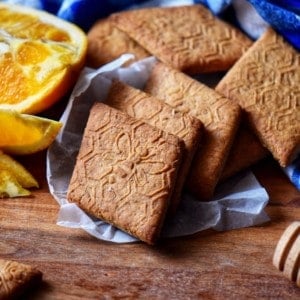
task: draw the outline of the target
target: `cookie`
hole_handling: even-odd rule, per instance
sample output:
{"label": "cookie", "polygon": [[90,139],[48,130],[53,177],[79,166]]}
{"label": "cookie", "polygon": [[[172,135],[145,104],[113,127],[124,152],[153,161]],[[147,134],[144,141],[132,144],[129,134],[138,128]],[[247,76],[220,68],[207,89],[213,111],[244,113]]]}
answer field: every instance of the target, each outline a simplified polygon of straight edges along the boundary
{"label": "cookie", "polygon": [[275,159],[277,159],[282,167],[288,166],[296,156],[300,148],[300,103],[299,99],[300,91],[300,54],[281,37],[281,36],[270,28],[247,52],[233,67],[217,85],[216,90],[238,104],[245,110],[247,118],[247,122],[254,131],[263,145],[269,149]]}
{"label": "cookie", "polygon": [[128,53],[134,54],[135,58],[134,60],[130,60],[131,63],[136,60],[139,60],[149,56],[151,56],[144,48],[139,45],[125,33],[116,28],[108,18],[97,21],[89,31],[87,35],[88,42],[87,59],[87,65],[93,68],[97,68],[112,61],[116,59],[123,54]]}
{"label": "cookie", "polygon": [[229,154],[223,170],[221,176],[220,181],[223,181],[235,175],[240,172],[245,170],[255,164],[269,155],[269,151],[264,147],[262,145],[253,132],[246,126],[241,125],[238,130]]}
{"label": "cookie", "polygon": [[248,48],[253,42],[235,28],[217,18],[207,9],[200,5],[189,5],[191,6],[163,7],[147,8],[122,12],[112,15],[111,18],[115,25],[121,30],[125,32],[161,61],[170,66],[189,74],[203,73],[226,70],[230,68],[236,61]]}
{"label": "cookie", "polygon": [[154,67],[152,71],[145,87],[145,91],[164,101],[178,111],[189,114],[199,119],[204,125],[204,132],[198,149],[193,161],[186,183],[187,188],[201,200],[205,201],[211,200],[216,185],[220,177],[225,162],[231,146],[240,121],[240,107],[216,92],[212,89],[179,71],[169,67],[162,63],[157,63]]}
{"label": "cookie", "polygon": [[188,115],[180,112],[158,99],[140,90],[134,88],[119,81],[113,82],[108,96],[106,102],[107,104],[149,124],[176,136],[182,140],[184,144],[184,149],[182,162],[173,196],[170,205],[169,211],[173,214],[176,210],[181,198],[182,189],[192,161],[200,140],[202,129],[202,124],[199,120]]}
{"label": "cookie", "polygon": [[84,133],[80,149],[70,183],[67,196],[68,200],[75,203],[86,212],[116,226],[143,241],[149,244],[154,244],[159,235],[176,181],[178,170],[181,162],[182,150],[182,142],[176,137],[155,128],[120,111],[101,103],[95,103],[92,108]]}
{"label": "cookie", "polygon": [[42,273],[38,270],[32,266],[14,261],[11,261],[0,259],[0,299],[16,299],[27,290],[32,287],[33,287],[42,280]]}

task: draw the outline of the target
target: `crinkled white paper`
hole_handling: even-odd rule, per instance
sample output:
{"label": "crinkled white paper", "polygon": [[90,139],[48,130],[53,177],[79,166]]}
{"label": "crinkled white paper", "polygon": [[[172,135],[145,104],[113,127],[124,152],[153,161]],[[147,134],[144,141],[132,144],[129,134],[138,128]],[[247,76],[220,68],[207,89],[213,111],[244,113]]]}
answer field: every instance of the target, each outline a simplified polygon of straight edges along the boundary
{"label": "crinkled white paper", "polygon": [[[74,228],[82,228],[90,234],[100,239],[120,243],[136,241],[133,237],[100,220],[88,215],[73,203],[68,203],[66,196],[70,178],[72,174],[83,133],[88,117],[90,108],[95,101],[103,101],[106,97],[113,77],[137,88],[142,88],[148,77],[155,59],[151,57],[133,64],[128,68],[120,67],[133,56],[128,54],[96,70],[87,68],[84,69],[74,89],[69,102],[61,119],[64,125],[60,133],[48,151],[47,158],[47,176],[50,192],[60,205],[60,209],[57,223],[62,226]],[[264,210],[268,200],[268,196],[264,188],[260,186],[252,173],[248,172],[230,180],[218,187],[213,201],[207,202],[201,202],[190,195],[184,194],[177,214],[166,221],[162,231],[162,237],[171,237],[189,235],[210,228],[218,230],[228,230],[260,224],[269,220]]]}

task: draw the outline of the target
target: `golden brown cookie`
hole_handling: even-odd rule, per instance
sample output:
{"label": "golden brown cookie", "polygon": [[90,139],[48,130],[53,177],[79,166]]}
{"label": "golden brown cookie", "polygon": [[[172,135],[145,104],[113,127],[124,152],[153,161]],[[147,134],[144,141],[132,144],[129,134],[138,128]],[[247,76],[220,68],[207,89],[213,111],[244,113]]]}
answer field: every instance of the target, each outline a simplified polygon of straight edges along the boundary
{"label": "golden brown cookie", "polygon": [[253,43],[237,29],[224,22],[212,15],[212,13],[201,5],[191,5],[189,6],[167,7],[159,7],[134,10],[118,13],[111,16],[114,23],[118,28],[125,32],[161,61],[170,66],[189,74],[204,73],[225,70],[229,69],[235,62],[246,50]]}
{"label": "golden brown cookie", "polygon": [[240,116],[240,108],[229,100],[203,84],[176,70],[169,67],[162,63],[157,63],[154,67],[145,88],[145,91],[164,101],[171,106],[180,112],[187,113],[199,119],[204,125],[205,129],[197,152],[194,159],[186,184],[187,188],[192,192],[198,196],[199,200],[211,200],[215,187],[218,181],[239,124]]}
{"label": "golden brown cookie", "polygon": [[262,145],[253,132],[246,126],[241,126],[238,130],[229,154],[225,165],[221,175],[220,181],[223,181],[250,167],[265,158],[269,155],[269,151],[264,147]]}
{"label": "golden brown cookie", "polygon": [[176,181],[178,170],[181,162],[182,148],[182,142],[176,137],[155,128],[120,111],[101,103],[96,103],[91,110],[89,118],[85,129],[81,146],[69,187],[67,196],[69,201],[77,203],[83,210],[114,225],[119,228],[150,244],[154,244],[159,235]]}
{"label": "golden brown cookie", "polygon": [[179,172],[176,185],[169,209],[171,213],[175,213],[181,198],[182,189],[193,158],[199,143],[202,130],[202,123],[197,119],[186,114],[181,113],[162,101],[140,90],[134,88],[119,81],[113,82],[108,96],[106,102],[107,104],[149,124],[174,135],[181,139],[185,145],[184,149],[182,163]]}
{"label": "golden brown cookie", "polygon": [[142,59],[146,57],[151,56],[146,50],[139,45],[125,33],[116,28],[108,18],[97,21],[89,31],[87,36],[88,40],[87,61],[87,65],[90,67],[95,68],[99,67],[116,59],[123,54],[130,53],[135,55],[135,59],[129,61],[131,62]]}
{"label": "golden brown cookie", "polygon": [[32,266],[14,261],[11,261],[0,259],[0,299],[4,300],[7,299],[16,299],[27,290],[32,287],[33,287],[41,281],[42,277],[42,273],[38,270]]}
{"label": "golden brown cookie", "polygon": [[270,28],[248,51],[234,66],[218,84],[216,90],[238,104],[246,111],[248,122],[255,132],[264,146],[266,146],[283,167],[288,165],[294,159],[300,148],[300,103],[299,99],[300,91],[300,54],[281,37]]}

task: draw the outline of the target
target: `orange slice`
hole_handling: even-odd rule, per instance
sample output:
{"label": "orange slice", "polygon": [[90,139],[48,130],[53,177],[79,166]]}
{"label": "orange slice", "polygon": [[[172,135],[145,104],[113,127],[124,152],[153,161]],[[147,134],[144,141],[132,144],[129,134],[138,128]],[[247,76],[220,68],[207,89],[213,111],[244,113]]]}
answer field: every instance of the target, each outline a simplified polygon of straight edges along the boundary
{"label": "orange slice", "polygon": [[59,131],[63,123],[57,121],[32,115],[22,114],[15,111],[0,109],[0,149],[7,153],[21,155],[34,153],[47,148],[52,143]]}
{"label": "orange slice", "polygon": [[10,197],[10,198],[14,197],[18,197],[29,196],[31,192],[21,186],[20,184],[13,175],[9,172],[5,170],[0,170],[0,198],[5,198]]}
{"label": "orange slice", "polygon": [[75,82],[84,63],[87,47],[87,39],[85,33],[78,27],[55,16],[45,12],[26,7],[0,3],[0,108],[13,109],[22,112],[34,114],[42,111],[49,107],[61,98],[72,86]]}
{"label": "orange slice", "polygon": [[26,188],[39,187],[38,183],[34,177],[18,162],[8,155],[7,155],[1,151],[0,152],[0,171],[5,171],[9,173],[22,187]]}
{"label": "orange slice", "polygon": [[34,177],[18,162],[11,157],[7,155],[0,151],[0,198],[28,196],[32,193],[26,188],[39,187],[38,183]]}

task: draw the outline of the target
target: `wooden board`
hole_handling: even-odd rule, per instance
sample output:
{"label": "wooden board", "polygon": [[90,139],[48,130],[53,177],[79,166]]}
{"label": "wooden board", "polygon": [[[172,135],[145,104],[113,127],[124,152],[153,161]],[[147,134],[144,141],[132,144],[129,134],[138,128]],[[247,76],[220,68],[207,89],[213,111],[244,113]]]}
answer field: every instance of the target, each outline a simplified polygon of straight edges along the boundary
{"label": "wooden board", "polygon": [[[258,164],[254,169],[256,176],[269,193],[271,200],[266,210],[272,220],[261,226],[222,232],[209,230],[190,237],[167,239],[152,247],[143,243],[117,244],[101,241],[78,229],[71,229],[58,226],[56,222],[59,206],[49,192],[46,180],[46,152],[41,152],[34,155],[17,158],[39,180],[40,186],[30,198],[8,199],[0,199],[0,258],[14,260],[35,265],[44,273],[43,283],[24,298],[37,300],[44,299],[113,299],[117,298],[168,299],[236,299],[253,298],[300,299],[300,290],[272,265],[272,258],[277,242],[285,229],[292,221],[300,220],[300,193],[289,181],[277,164],[270,159]],[[67,98],[44,113],[44,116],[56,119],[64,110]]]}
{"label": "wooden board", "polygon": [[293,221],[300,219],[300,194],[289,182],[285,176],[271,159],[257,166],[255,171],[260,181],[268,190],[272,199],[266,210],[272,221],[262,226],[222,232],[210,230],[189,237],[164,240],[154,247],[139,243],[120,245],[97,240],[81,230],[64,228],[56,225],[58,205],[49,193],[45,177],[45,153],[43,152],[20,159],[38,179],[41,185],[40,189],[36,190],[31,198],[1,200],[0,211],[0,257],[6,259],[11,259],[37,266],[44,274],[43,284],[28,295],[28,299],[85,299],[120,298],[200,299],[241,299],[246,297],[257,298],[295,299],[300,297],[300,289],[281,274],[272,264],[272,257],[277,243],[284,229]]}

